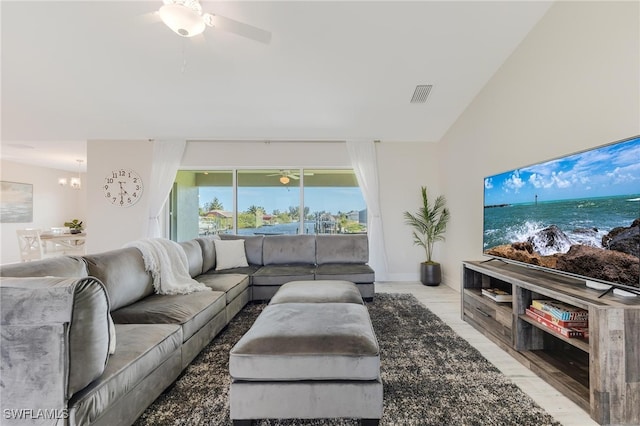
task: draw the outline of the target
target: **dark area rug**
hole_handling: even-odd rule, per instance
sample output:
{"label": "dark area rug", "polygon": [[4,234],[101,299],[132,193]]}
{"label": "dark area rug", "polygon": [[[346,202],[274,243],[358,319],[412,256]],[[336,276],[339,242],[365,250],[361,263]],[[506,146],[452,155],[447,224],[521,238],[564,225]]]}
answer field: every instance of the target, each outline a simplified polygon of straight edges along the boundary
{"label": "dark area rug", "polygon": [[[434,314],[420,304],[414,296],[406,294],[376,294],[374,301],[367,304],[381,349],[381,375],[384,387],[384,410],[381,425],[523,425],[560,425],[477,351]],[[182,376],[153,403],[136,422],[136,426],[157,425],[229,425],[228,389],[230,384],[228,372],[228,354],[233,345],[251,326],[265,305],[249,304],[227,327],[187,368]],[[262,420],[258,425],[357,425],[358,421],[347,419],[326,420]]]}

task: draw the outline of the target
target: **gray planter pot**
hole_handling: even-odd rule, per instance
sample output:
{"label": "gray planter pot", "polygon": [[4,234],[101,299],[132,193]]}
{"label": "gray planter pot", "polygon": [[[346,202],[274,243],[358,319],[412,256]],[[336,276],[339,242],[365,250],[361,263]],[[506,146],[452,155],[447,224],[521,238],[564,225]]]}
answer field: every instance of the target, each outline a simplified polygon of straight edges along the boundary
{"label": "gray planter pot", "polygon": [[441,265],[438,263],[428,263],[424,262],[420,264],[420,278],[423,285],[432,286],[436,286],[440,284],[441,280]]}

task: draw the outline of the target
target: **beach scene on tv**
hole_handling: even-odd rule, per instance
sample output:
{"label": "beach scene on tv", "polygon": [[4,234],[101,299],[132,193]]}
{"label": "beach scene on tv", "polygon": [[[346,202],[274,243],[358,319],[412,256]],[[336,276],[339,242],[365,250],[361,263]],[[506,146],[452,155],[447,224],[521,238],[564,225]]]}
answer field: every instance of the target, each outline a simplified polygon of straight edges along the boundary
{"label": "beach scene on tv", "polygon": [[484,181],[484,227],[483,250],[486,255],[556,270],[600,281],[640,287],[640,136],[606,146],[487,177]]}

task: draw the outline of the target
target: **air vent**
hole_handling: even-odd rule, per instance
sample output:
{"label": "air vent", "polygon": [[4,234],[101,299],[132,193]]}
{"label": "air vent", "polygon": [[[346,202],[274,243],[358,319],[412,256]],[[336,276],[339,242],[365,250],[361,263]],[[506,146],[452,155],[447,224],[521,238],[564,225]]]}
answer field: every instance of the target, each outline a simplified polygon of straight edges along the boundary
{"label": "air vent", "polygon": [[410,102],[411,103],[425,103],[432,89],[433,85],[418,85],[415,90]]}

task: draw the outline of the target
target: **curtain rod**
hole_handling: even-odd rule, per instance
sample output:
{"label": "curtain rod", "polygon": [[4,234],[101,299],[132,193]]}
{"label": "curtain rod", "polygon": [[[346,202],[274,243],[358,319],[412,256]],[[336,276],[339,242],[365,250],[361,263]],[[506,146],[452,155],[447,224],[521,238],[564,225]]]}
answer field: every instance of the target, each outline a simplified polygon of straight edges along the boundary
{"label": "curtain rod", "polygon": [[[206,139],[199,140],[195,139],[191,139],[186,142],[192,142],[233,143],[251,143],[278,144],[301,143],[307,144],[314,143],[326,144],[335,143],[346,143],[346,140],[228,140],[220,139],[222,140]],[[374,143],[380,143],[380,140],[374,140]]]}

